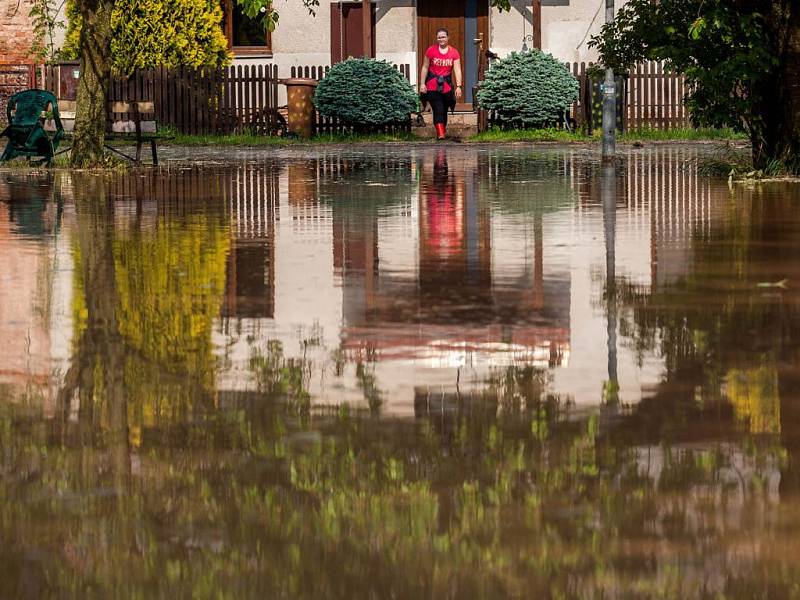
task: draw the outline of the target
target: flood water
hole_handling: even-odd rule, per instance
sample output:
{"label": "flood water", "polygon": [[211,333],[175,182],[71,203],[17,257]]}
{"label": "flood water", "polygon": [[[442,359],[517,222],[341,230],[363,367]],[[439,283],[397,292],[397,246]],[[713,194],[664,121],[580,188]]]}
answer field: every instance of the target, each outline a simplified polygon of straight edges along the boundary
{"label": "flood water", "polygon": [[593,150],[442,148],[235,152],[191,164],[179,151],[166,168],[121,174],[0,172],[0,598],[78,597],[83,598],[788,598],[800,594],[800,186],[786,183],[733,186],[697,175],[698,146],[631,149],[612,168],[602,168]]}

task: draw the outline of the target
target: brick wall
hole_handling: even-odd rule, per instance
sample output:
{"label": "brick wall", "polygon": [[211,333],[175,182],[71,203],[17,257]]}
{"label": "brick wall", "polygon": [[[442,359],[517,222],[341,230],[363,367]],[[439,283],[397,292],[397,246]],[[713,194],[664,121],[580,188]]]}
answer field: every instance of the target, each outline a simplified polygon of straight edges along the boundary
{"label": "brick wall", "polygon": [[29,53],[34,41],[33,27],[29,15],[31,7],[31,0],[0,0],[0,63],[10,63],[30,60]]}
{"label": "brick wall", "polygon": [[0,0],[0,125],[4,126],[6,122],[6,103],[9,96],[18,91],[32,87],[36,87],[35,74],[30,65],[32,61],[30,51],[35,39],[29,14],[31,7],[31,0]]}
{"label": "brick wall", "polygon": [[17,92],[29,88],[36,87],[35,79],[36,75],[35,71],[32,65],[23,63],[15,64],[4,64],[0,63],[0,130],[7,124],[6,107],[8,97]]}

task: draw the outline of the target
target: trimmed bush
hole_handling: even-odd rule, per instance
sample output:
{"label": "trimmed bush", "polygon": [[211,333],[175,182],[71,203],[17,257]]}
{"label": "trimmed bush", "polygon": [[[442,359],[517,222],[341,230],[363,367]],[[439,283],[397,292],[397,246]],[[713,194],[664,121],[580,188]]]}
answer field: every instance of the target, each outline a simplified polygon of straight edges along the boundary
{"label": "trimmed bush", "polygon": [[480,106],[488,110],[496,110],[503,125],[514,127],[543,127],[559,121],[564,111],[578,98],[579,88],[578,82],[558,59],[537,49],[521,53],[513,52],[507,57],[493,64],[479,90],[477,95]]}
{"label": "trimmed bush", "polygon": [[417,111],[418,97],[414,89],[398,70],[390,62],[361,58],[352,58],[334,65],[317,87],[314,98],[314,104],[321,115],[328,117],[334,117],[357,127],[377,126],[407,121],[411,112]]}

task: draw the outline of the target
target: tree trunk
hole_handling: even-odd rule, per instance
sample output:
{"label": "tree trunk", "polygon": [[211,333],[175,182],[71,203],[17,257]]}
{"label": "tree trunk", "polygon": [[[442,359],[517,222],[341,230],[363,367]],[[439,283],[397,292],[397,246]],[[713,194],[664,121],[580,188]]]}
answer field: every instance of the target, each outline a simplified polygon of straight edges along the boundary
{"label": "tree trunk", "polygon": [[75,130],[71,154],[71,164],[76,167],[88,167],[101,165],[103,161],[103,148],[107,114],[107,100],[111,61],[111,13],[115,0],[79,0],[79,8],[83,23],[81,33],[81,51],[80,64],[81,74],[77,94]]}
{"label": "tree trunk", "polygon": [[792,13],[788,15],[784,57],[780,74],[782,87],[780,98],[778,102],[783,111],[782,127],[780,127],[776,156],[786,166],[796,172],[800,171],[800,8],[793,1],[786,9]]}
{"label": "tree trunk", "polygon": [[775,45],[774,52],[778,58],[779,64],[764,93],[764,105],[760,107],[759,113],[763,120],[763,137],[755,136],[752,140],[753,161],[754,167],[763,169],[768,167],[774,161],[796,173],[800,171],[800,10],[793,0],[778,0],[772,2],[769,20]]}

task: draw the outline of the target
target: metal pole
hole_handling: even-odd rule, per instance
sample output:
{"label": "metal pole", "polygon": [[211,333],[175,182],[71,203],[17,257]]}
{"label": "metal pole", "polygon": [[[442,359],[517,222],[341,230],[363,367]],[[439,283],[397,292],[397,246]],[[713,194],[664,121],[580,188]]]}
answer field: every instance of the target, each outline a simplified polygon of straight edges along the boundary
{"label": "metal pole", "polygon": [[[615,79],[613,69],[607,67],[603,87],[602,139],[602,157],[604,161],[609,161],[613,159],[615,154],[616,112],[616,100]],[[611,24],[614,20],[614,0],[606,0],[606,24]]]}
{"label": "metal pole", "polygon": [[[617,198],[615,165],[609,160],[601,168],[600,190],[603,209],[603,216],[606,262],[606,298],[608,379],[604,387],[604,403],[607,407],[616,407],[618,400],[619,385],[618,380],[617,347],[616,264],[615,241],[616,235],[616,204]],[[605,416],[613,416],[613,412],[606,411]]]}

